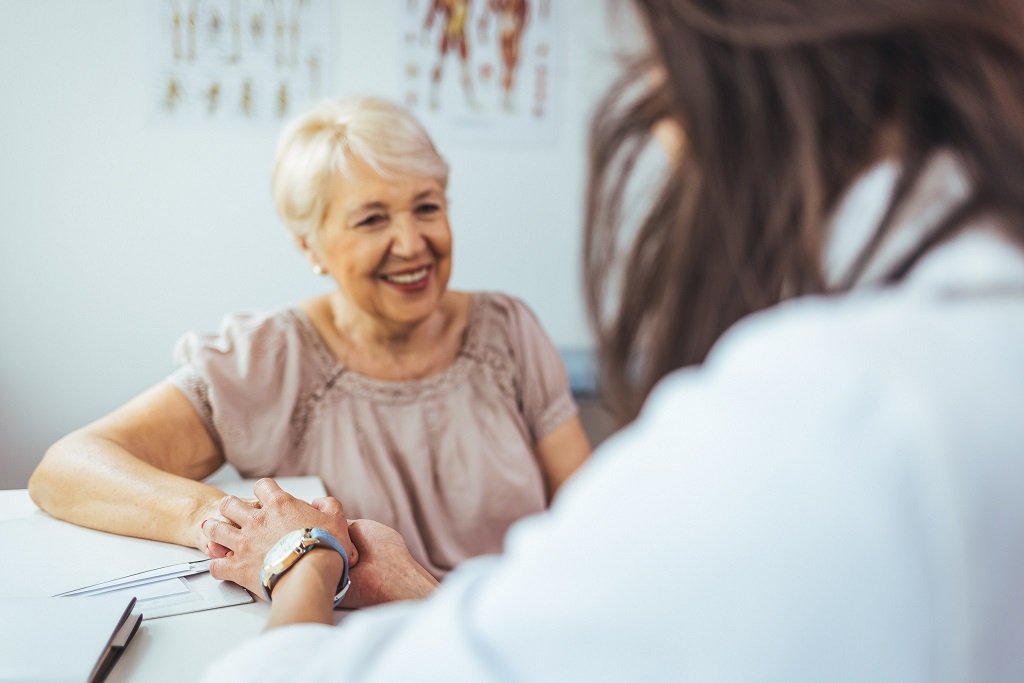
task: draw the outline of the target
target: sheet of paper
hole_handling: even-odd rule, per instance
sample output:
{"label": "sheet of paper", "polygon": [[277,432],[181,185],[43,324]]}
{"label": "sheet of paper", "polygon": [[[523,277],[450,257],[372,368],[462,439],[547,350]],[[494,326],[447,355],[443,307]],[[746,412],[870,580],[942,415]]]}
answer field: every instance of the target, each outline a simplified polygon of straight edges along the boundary
{"label": "sheet of paper", "polygon": [[215,579],[208,573],[175,579],[187,585],[187,593],[163,597],[160,602],[146,603],[140,608],[145,620],[254,602],[254,597],[245,589],[233,583]]}
{"label": "sheet of paper", "polygon": [[178,577],[139,586],[131,586],[102,594],[107,595],[135,596],[137,600],[133,613],[142,615],[145,620],[253,602],[254,598],[244,589],[235,584],[215,579],[206,572],[186,577]]}
{"label": "sheet of paper", "polygon": [[145,602],[154,602],[159,601],[190,592],[189,586],[181,577],[138,586],[126,587],[110,593],[135,596],[137,600],[137,607],[136,612],[143,612],[139,607]]}

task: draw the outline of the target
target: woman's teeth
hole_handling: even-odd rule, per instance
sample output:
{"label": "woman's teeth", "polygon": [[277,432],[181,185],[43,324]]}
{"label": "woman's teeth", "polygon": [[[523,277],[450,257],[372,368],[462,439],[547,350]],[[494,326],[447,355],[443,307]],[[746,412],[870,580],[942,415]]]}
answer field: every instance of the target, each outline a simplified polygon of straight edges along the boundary
{"label": "woman's teeth", "polygon": [[423,280],[427,275],[429,271],[429,267],[425,267],[418,270],[400,274],[386,275],[382,276],[385,280],[399,284],[407,285],[411,284],[415,284]]}

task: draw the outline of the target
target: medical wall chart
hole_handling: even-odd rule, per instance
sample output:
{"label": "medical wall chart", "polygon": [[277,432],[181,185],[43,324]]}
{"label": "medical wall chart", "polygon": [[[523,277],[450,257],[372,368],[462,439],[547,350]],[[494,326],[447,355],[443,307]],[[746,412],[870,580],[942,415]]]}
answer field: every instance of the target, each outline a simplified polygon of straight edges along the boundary
{"label": "medical wall chart", "polygon": [[558,25],[556,0],[401,0],[402,100],[440,140],[485,144],[552,144],[557,132],[557,93]]}
{"label": "medical wall chart", "polygon": [[156,0],[154,15],[157,38],[153,45],[154,59],[153,107],[161,121],[220,121],[262,123],[276,125],[326,95],[331,57],[331,0]]}

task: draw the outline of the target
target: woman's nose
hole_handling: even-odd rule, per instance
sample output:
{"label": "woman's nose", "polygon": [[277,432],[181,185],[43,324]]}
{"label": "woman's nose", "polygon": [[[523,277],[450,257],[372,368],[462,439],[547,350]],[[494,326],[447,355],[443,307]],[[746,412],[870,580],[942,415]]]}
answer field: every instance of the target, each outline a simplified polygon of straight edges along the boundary
{"label": "woman's nose", "polygon": [[415,219],[408,213],[403,213],[395,222],[394,226],[395,230],[392,245],[392,251],[396,256],[409,257],[418,255],[425,247],[425,238]]}

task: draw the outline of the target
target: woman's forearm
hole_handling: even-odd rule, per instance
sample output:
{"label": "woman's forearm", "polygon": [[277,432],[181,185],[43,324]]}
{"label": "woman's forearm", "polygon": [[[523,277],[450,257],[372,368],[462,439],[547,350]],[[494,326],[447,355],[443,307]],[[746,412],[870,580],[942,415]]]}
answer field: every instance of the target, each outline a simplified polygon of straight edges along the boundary
{"label": "woman's forearm", "polygon": [[206,544],[200,528],[203,519],[216,515],[216,504],[225,493],[214,487],[166,472],[141,460],[113,441],[99,436],[79,432],[69,435],[51,447],[29,481],[29,494],[38,506],[55,517],[81,525],[114,533],[202,548]]}

